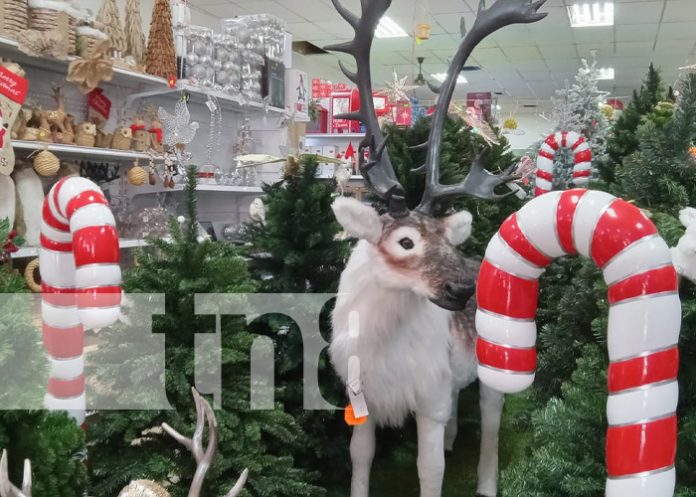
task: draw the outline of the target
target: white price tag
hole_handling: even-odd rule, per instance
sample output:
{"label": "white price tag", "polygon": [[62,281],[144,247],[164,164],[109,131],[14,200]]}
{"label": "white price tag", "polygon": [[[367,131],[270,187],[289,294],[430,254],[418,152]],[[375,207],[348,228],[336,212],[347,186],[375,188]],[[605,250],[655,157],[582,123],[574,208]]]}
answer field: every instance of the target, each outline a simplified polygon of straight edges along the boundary
{"label": "white price tag", "polygon": [[367,417],[369,414],[364,395],[361,391],[357,393],[353,392],[350,388],[348,390],[350,403],[352,407],[354,412],[354,416],[357,418]]}

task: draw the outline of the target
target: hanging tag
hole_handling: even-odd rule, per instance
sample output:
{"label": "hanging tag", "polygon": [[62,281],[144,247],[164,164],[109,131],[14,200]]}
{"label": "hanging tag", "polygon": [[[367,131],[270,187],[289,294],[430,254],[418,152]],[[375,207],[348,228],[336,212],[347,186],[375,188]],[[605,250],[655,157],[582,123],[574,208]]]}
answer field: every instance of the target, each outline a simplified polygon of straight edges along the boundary
{"label": "hanging tag", "polygon": [[349,394],[350,406],[352,409],[353,413],[356,418],[366,418],[369,414],[364,395],[362,392],[356,393],[349,389]]}
{"label": "hanging tag", "polygon": [[369,414],[364,395],[362,391],[362,384],[360,376],[360,362],[358,358],[354,356],[349,359],[348,368],[348,378],[347,387],[350,403],[355,417],[360,418],[367,417]]}

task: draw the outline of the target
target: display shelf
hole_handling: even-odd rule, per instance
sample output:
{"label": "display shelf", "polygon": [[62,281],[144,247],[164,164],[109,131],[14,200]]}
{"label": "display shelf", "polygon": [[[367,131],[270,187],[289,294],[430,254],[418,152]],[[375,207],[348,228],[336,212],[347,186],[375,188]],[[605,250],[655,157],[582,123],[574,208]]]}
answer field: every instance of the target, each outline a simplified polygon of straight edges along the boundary
{"label": "display shelf", "polygon": [[[46,149],[62,157],[68,158],[119,161],[130,161],[136,159],[140,159],[149,160],[150,156],[146,153],[126,150],[107,149],[94,147],[83,147],[75,145],[55,144],[36,141],[12,140],[12,144],[15,151],[33,151]],[[162,160],[162,157],[154,156],[154,160]]]}
{"label": "display shelf", "polygon": [[[242,186],[199,184],[196,188],[198,192],[212,192],[234,194],[244,195],[249,194],[259,194],[263,193],[262,187],[250,186]],[[178,185],[174,188],[166,188],[161,185],[145,185],[131,188],[132,196],[165,193],[181,193],[185,189],[184,185]]]}
{"label": "display shelf", "polygon": [[[61,60],[45,57],[35,57],[24,53],[18,48],[18,44],[15,40],[5,37],[0,36],[0,57],[9,59],[26,67],[33,67],[58,73],[64,76],[67,74],[68,66],[70,62],[77,59],[77,57],[70,57],[66,60]],[[126,69],[118,66],[113,66],[113,77],[110,83],[120,85],[133,86],[142,84],[160,86],[167,88],[167,83],[165,79],[152,75]]]}
{"label": "display shelf", "polygon": [[351,133],[341,134],[336,133],[332,134],[309,134],[305,135],[305,139],[319,140],[340,139],[352,139],[350,140],[359,139],[363,139],[366,135],[363,133]]}
{"label": "display shelf", "polygon": [[[34,257],[38,257],[39,248],[32,246],[27,246],[23,247],[20,247],[18,251],[12,254],[12,259],[17,259]],[[120,239],[119,243],[120,249],[129,249],[148,246],[148,241],[141,239]]]}
{"label": "display shelf", "polygon": [[223,109],[239,113],[252,112],[265,112],[267,109],[269,113],[278,114],[283,114],[285,109],[269,106],[266,110],[266,104],[255,102],[243,102],[241,97],[231,95],[217,91],[184,84],[180,84],[175,88],[166,88],[132,94],[127,99],[127,106],[131,106],[136,101],[145,98],[149,98],[167,95],[183,91],[189,94],[190,101],[202,104],[211,96],[216,97],[218,101]]}

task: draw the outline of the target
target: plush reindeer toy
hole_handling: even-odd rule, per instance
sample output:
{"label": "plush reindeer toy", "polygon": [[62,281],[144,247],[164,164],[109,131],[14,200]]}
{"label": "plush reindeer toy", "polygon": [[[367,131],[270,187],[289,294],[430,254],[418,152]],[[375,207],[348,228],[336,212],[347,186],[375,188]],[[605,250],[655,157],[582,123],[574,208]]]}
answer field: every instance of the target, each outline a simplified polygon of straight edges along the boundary
{"label": "plush reindeer toy", "polygon": [[[359,240],[342,275],[333,320],[333,330],[330,352],[333,365],[345,383],[355,416],[368,417],[354,427],[350,450],[353,468],[350,497],[368,497],[370,469],[375,447],[375,427],[382,425],[399,426],[410,413],[415,415],[418,428],[418,471],[421,497],[441,496],[445,449],[451,449],[456,433],[456,407],[459,390],[476,379],[475,333],[473,322],[473,302],[466,305],[475,292],[476,265],[463,259],[455,248],[470,236],[472,216],[464,211],[439,220],[433,215],[440,200],[461,195],[482,199],[497,199],[496,188],[512,180],[508,171],[496,176],[485,170],[483,157],[477,157],[462,184],[442,185],[439,180],[440,149],[445,121],[458,77],[473,49],[488,35],[510,24],[537,22],[547,14],[537,12],[546,0],[499,0],[486,9],[484,0],[480,1],[478,16],[469,32],[462,27],[462,41],[449,67],[447,79],[440,88],[431,87],[439,96],[427,146],[426,185],[421,204],[411,212],[406,206],[404,189],[397,180],[372,101],[370,53],[376,27],[392,0],[361,0],[361,17],[351,12],[337,0],[331,0],[339,13],[355,30],[354,40],[326,48],[354,56],[358,70],[352,71],[339,62],[343,74],[356,84],[360,93],[360,111],[340,117],[362,121],[367,131],[360,147],[360,167],[367,184],[388,208],[384,215],[354,199],[338,198],[333,207],[337,218],[347,232]],[[498,434],[504,396],[482,385],[481,394],[482,441],[478,473],[478,495],[496,496]],[[369,150],[369,160],[365,160],[363,151]]]}

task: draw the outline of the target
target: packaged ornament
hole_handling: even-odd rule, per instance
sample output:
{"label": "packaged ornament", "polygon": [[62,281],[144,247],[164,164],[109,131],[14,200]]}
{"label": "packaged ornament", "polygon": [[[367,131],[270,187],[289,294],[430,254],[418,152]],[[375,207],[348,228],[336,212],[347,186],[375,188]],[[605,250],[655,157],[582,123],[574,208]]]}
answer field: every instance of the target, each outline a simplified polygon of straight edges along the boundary
{"label": "packaged ornament", "polygon": [[213,32],[211,29],[199,26],[190,26],[186,39],[185,68],[185,74],[189,84],[209,88],[213,88],[215,77],[215,71],[213,61]]}
{"label": "packaged ornament", "polygon": [[213,37],[214,57],[213,63],[215,71],[215,89],[233,95],[238,95],[241,90],[241,69],[239,61],[238,44],[238,40],[234,37],[228,34],[215,34]]}

